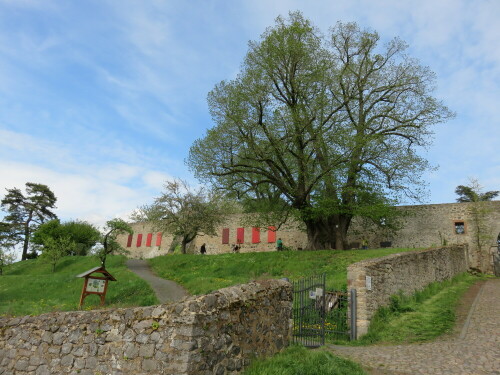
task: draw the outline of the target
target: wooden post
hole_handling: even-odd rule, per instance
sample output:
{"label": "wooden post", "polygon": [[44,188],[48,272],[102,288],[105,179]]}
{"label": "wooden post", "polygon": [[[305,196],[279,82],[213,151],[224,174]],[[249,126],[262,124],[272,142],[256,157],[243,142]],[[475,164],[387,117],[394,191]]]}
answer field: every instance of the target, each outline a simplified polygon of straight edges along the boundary
{"label": "wooden post", "polygon": [[[84,303],[85,298],[89,295],[94,294],[99,295],[100,297],[101,306],[104,306],[106,293],[107,293],[108,281],[117,281],[105,268],[101,267],[96,267],[77,276],[85,279],[80,299],[79,305],[79,309],[81,309]],[[92,276],[96,273],[101,273],[103,276]],[[99,282],[96,280],[101,280],[104,282]],[[90,284],[88,281],[92,280]]]}

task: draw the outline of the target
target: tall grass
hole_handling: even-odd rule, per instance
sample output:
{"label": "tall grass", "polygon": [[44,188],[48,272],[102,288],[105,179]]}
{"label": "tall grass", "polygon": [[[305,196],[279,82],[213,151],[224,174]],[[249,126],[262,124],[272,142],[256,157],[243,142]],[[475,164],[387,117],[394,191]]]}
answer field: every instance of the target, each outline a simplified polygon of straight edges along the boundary
{"label": "tall grass", "polygon": [[[18,262],[9,266],[4,269],[4,275],[0,277],[0,315],[34,315],[54,311],[68,311],[77,309],[84,280],[74,276],[99,265],[99,259],[92,257],[74,256],[64,258],[57,264],[56,272],[52,273],[51,265],[39,259],[29,260]],[[106,299],[106,307],[144,306],[158,303],[154,293],[148,284],[126,268],[125,263],[126,258],[122,256],[109,256],[107,263],[107,269],[118,281],[109,283]],[[100,303],[99,296],[91,295],[86,298],[84,308],[97,308]]]}
{"label": "tall grass", "polygon": [[245,375],[366,375],[360,366],[353,362],[337,357],[326,351],[320,350],[308,350],[299,346],[291,346],[284,351],[266,360],[255,360],[244,372]]}
{"label": "tall grass", "polygon": [[471,285],[486,277],[484,276],[475,276],[465,273],[456,276],[451,280],[431,284],[424,289],[410,296],[400,294],[392,296],[389,306],[380,308],[372,320],[368,333],[354,344],[390,343],[394,344],[429,341],[452,330],[456,319],[455,311],[459,300]]}
{"label": "tall grass", "polygon": [[225,287],[261,278],[287,278],[294,280],[317,274],[327,273],[327,289],[345,289],[347,281],[347,266],[364,259],[379,257],[399,252],[414,250],[415,249],[376,249],[374,250],[356,250],[340,251],[336,250],[314,251],[293,251],[208,255],[195,255],[191,254],[162,256],[149,260],[153,269],[160,277],[176,281],[188,289],[190,293],[197,295],[207,293]]}

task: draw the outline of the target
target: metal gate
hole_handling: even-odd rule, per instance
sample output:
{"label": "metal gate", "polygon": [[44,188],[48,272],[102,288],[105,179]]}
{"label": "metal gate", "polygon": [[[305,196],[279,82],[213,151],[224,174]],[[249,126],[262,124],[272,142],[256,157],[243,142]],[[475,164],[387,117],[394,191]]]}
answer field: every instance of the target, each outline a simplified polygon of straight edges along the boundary
{"label": "metal gate", "polygon": [[346,291],[326,291],[326,281],[325,274],[309,277],[293,282],[293,341],[307,347],[316,347],[324,345],[325,341],[345,340],[349,340],[353,333],[348,324],[348,296]]}

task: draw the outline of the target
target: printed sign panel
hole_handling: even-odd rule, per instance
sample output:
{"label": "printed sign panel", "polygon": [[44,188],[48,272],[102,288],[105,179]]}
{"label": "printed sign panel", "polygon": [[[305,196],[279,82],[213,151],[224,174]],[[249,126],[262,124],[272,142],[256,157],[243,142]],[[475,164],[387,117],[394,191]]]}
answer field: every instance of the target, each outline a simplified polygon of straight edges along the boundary
{"label": "printed sign panel", "polygon": [[368,290],[372,290],[372,278],[370,276],[366,276],[366,289]]}
{"label": "printed sign panel", "polygon": [[103,293],[104,291],[105,284],[105,280],[89,278],[88,281],[86,291],[89,292]]}

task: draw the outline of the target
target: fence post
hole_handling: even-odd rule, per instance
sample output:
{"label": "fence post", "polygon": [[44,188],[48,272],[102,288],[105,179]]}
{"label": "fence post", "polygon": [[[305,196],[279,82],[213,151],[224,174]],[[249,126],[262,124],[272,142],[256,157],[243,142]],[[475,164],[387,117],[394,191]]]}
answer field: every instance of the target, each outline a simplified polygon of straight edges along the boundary
{"label": "fence post", "polygon": [[351,341],[353,341],[357,339],[357,310],[356,289],[351,289],[350,292],[350,324],[351,322],[350,337]]}

